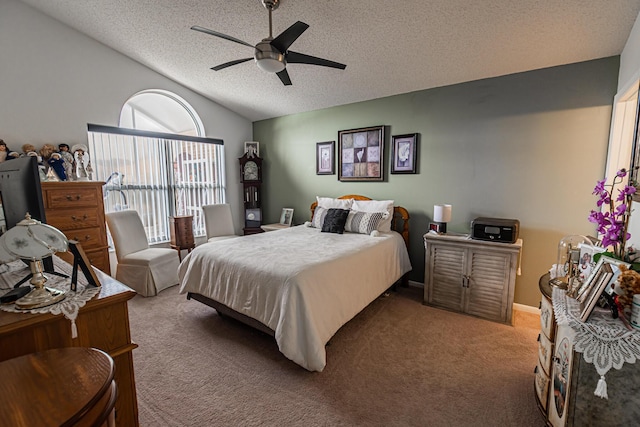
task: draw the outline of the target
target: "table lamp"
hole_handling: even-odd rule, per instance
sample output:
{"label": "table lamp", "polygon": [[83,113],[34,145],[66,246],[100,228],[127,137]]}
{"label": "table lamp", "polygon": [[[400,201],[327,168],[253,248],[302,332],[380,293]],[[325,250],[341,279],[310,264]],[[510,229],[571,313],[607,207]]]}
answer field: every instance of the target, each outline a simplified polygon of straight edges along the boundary
{"label": "table lamp", "polygon": [[65,292],[44,286],[48,279],[45,275],[42,259],[59,252],[67,251],[68,243],[66,236],[59,230],[34,219],[27,213],[24,219],[11,228],[0,237],[0,254],[5,261],[11,258],[28,260],[31,272],[30,282],[34,288],[27,294],[15,302],[16,309],[31,309],[43,307],[59,302],[65,298]]}
{"label": "table lamp", "polygon": [[451,221],[452,211],[452,205],[448,204],[436,204],[434,206],[433,221],[438,224],[438,231],[441,233],[447,233],[447,223]]}

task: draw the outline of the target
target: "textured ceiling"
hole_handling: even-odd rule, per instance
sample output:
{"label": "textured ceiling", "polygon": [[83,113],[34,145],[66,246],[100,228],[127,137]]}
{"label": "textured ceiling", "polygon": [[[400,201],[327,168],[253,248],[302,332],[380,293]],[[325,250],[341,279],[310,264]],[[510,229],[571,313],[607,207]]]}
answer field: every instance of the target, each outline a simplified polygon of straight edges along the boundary
{"label": "textured ceiling", "polygon": [[37,9],[253,121],[435,87],[620,54],[640,9],[640,0],[399,0],[283,0],[273,15],[274,37],[299,19],[311,26],[290,48],[295,51],[347,64],[346,71],[298,63],[286,66],[294,85],[285,87],[276,76],[262,71],[251,61],[216,72],[209,68],[236,59],[253,56],[252,48],[191,30],[193,24],[230,35],[254,45],[268,35],[268,13],[258,0],[21,0]]}

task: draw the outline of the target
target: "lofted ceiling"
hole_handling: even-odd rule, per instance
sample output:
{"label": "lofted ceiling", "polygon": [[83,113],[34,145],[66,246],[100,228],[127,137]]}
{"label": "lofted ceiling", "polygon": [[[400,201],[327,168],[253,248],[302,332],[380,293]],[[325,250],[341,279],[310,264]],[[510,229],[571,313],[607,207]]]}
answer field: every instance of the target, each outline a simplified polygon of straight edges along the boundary
{"label": "lofted ceiling", "polygon": [[299,64],[288,64],[287,69],[293,85],[284,87],[277,76],[263,71],[250,61],[216,72],[211,67],[233,60],[253,56],[252,48],[189,29],[195,24],[229,35],[253,45],[269,35],[268,12],[258,0],[21,0],[50,16],[253,121],[324,108],[468,81],[617,55],[621,53],[640,9],[640,0],[399,0],[282,0],[278,9],[273,12],[273,33],[274,37],[298,20],[311,26],[291,45],[291,50],[347,64],[346,70]]}

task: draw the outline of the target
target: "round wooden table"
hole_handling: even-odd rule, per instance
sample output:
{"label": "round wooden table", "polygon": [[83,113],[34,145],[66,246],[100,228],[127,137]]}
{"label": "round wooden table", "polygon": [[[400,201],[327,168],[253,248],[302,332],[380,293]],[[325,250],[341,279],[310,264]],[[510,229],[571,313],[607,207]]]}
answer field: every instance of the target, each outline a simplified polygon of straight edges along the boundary
{"label": "round wooden table", "polygon": [[114,379],[114,364],[112,358],[101,350],[77,347],[70,347],[44,351],[10,359],[0,363],[0,419],[3,425],[20,426],[115,426],[114,409],[117,391]]}

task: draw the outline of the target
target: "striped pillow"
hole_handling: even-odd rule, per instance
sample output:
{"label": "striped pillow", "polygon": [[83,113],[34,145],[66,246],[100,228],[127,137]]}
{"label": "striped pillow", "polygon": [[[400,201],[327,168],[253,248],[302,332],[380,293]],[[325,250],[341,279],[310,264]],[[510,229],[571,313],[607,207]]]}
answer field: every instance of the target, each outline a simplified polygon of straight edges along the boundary
{"label": "striped pillow", "polygon": [[386,212],[362,212],[351,210],[348,216],[345,226],[345,231],[350,232],[364,234],[370,234],[375,230],[376,230],[379,224]]}
{"label": "striped pillow", "polygon": [[311,227],[322,229],[323,224],[328,210],[322,207],[318,206],[317,206],[314,212],[314,214],[311,223]]}

